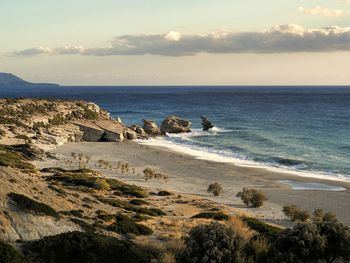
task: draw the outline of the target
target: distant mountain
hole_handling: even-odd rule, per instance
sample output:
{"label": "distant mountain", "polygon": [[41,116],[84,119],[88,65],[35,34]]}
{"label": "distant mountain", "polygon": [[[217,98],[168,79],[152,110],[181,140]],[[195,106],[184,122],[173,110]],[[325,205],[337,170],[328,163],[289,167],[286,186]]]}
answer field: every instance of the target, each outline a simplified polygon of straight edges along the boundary
{"label": "distant mountain", "polygon": [[46,83],[32,83],[24,80],[10,73],[1,73],[0,71],[0,88],[5,87],[15,87],[15,88],[20,87],[24,87],[31,86],[29,87],[44,86],[59,86],[58,84]]}

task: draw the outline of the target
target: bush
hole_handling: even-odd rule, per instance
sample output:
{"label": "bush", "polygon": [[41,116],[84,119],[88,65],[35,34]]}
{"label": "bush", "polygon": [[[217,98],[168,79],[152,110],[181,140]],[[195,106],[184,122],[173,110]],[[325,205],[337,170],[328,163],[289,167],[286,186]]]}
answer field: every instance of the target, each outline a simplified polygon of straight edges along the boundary
{"label": "bush", "polygon": [[25,263],[24,258],[19,251],[18,251],[12,246],[0,240],[0,262],[7,263]]}
{"label": "bush", "polygon": [[187,263],[188,262],[195,263],[200,262],[205,263],[209,262],[224,263],[235,263],[242,262],[242,250],[245,245],[245,241],[230,228],[215,222],[213,222],[207,225],[200,225],[194,228],[190,231],[189,236],[184,239],[187,247],[183,253],[179,257],[179,262]]}
{"label": "bush", "polygon": [[141,199],[132,199],[131,201],[130,199],[130,204],[139,206],[142,205],[149,205],[149,202],[146,201]]}
{"label": "bush", "polygon": [[29,197],[19,194],[13,193],[9,193],[8,196],[12,201],[16,203],[17,207],[21,208],[21,209],[36,213],[37,214],[51,216],[57,218],[61,217],[60,216],[54,209],[47,205],[43,203],[38,202],[29,198]]}
{"label": "bush", "polygon": [[304,223],[300,222],[291,228],[287,229],[280,233],[276,240],[274,244],[274,262],[317,262],[322,259],[322,253],[325,247],[326,242],[325,238],[321,236],[317,228],[314,224],[308,223]]}
{"label": "bush", "polygon": [[172,193],[168,191],[164,190],[160,191],[159,191],[157,195],[160,196],[168,196],[172,195]]}
{"label": "bush", "polygon": [[204,212],[197,214],[192,217],[193,218],[204,218],[218,220],[227,220],[231,217],[230,216],[221,212]]}
{"label": "bush", "polygon": [[243,188],[243,191],[238,193],[236,196],[241,198],[245,205],[249,207],[250,206],[256,208],[260,207],[263,205],[264,201],[267,201],[268,200],[264,193],[260,190],[253,189]]}
{"label": "bush", "polygon": [[208,193],[212,193],[214,196],[218,196],[222,193],[223,189],[221,185],[222,184],[220,184],[216,182],[217,183],[210,184],[207,190]]}
{"label": "bush", "polygon": [[244,217],[243,220],[248,226],[248,227],[257,232],[261,235],[265,237],[270,240],[274,240],[278,235],[280,233],[284,230],[283,229],[267,224],[254,218]]}
{"label": "bush", "polygon": [[131,220],[126,220],[128,221],[119,221],[109,226],[107,229],[110,231],[116,232],[122,234],[127,234],[129,233],[137,235],[150,235],[154,232],[150,228],[144,225],[140,224],[137,223]]}
{"label": "bush", "polygon": [[33,160],[31,155],[28,151],[27,146],[23,145],[10,146],[0,145],[0,166],[10,167],[19,169],[28,172],[35,172],[36,170],[34,166],[27,161],[32,160]]}
{"label": "bush", "polygon": [[130,185],[114,179],[106,179],[107,183],[109,184],[111,189],[114,190],[120,191],[122,195],[135,197],[138,198],[143,198],[148,197],[148,195],[145,191],[145,190],[140,187],[134,185]]}
{"label": "bush", "polygon": [[75,263],[95,263],[99,262],[104,263],[112,263],[116,262],[123,263],[135,262],[136,263],[146,263],[151,262],[152,258],[150,254],[144,251],[133,243],[115,238],[91,233],[72,232],[61,234],[56,236],[46,237],[38,241],[30,242],[23,246],[24,253],[28,256],[29,263],[43,262],[48,263],[60,263],[64,262]]}
{"label": "bush", "polygon": [[290,205],[292,206],[284,206],[282,212],[288,217],[289,217],[292,222],[298,221],[305,222],[310,219],[310,214],[307,210],[303,210],[298,207],[294,205]]}

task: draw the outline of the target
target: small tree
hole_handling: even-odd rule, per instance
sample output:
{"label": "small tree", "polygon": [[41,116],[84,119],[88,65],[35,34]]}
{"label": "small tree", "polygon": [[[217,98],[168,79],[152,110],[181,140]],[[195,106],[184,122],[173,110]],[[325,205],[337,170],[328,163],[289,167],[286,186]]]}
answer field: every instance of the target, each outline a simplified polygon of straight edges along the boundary
{"label": "small tree", "polygon": [[223,189],[221,185],[222,184],[220,184],[216,182],[214,183],[209,185],[208,189],[207,190],[208,193],[212,193],[214,196],[218,196],[222,193]]}
{"label": "small tree", "polygon": [[303,210],[298,207],[294,205],[290,205],[292,206],[284,206],[282,212],[287,216],[285,217],[289,217],[292,222],[299,221],[305,222],[310,219],[310,214],[307,210]]}
{"label": "small tree", "polygon": [[245,205],[249,207],[250,206],[256,208],[261,207],[265,201],[269,200],[268,199],[264,193],[260,190],[254,189],[243,188],[243,191],[238,193],[236,196],[241,198]]}

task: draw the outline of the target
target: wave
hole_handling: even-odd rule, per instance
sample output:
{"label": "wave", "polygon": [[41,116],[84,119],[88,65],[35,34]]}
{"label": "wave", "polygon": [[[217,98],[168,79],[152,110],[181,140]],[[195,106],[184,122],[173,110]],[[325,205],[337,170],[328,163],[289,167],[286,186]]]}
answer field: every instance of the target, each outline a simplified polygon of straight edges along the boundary
{"label": "wave", "polygon": [[[138,143],[151,146],[165,148],[175,152],[192,156],[199,160],[203,160],[224,163],[230,163],[237,166],[246,167],[261,168],[276,172],[293,174],[299,176],[306,177],[350,182],[350,176],[342,174],[312,170],[305,170],[306,165],[303,161],[285,158],[275,157],[270,158],[272,161],[257,159],[251,160],[246,157],[234,152],[225,150],[219,150],[212,147],[206,147],[186,144],[186,139],[180,142],[169,140],[175,135],[171,133],[170,137],[159,137],[146,140],[137,140]],[[181,139],[184,139],[185,134],[181,134]],[[175,136],[179,136],[177,133]],[[187,136],[191,136],[188,133]]]}
{"label": "wave", "polygon": [[201,129],[192,129],[192,131],[187,133],[180,133],[174,134],[166,133],[166,136],[170,138],[181,138],[186,140],[188,138],[194,137],[211,136],[215,136],[219,134],[220,133],[226,133],[231,132],[233,131],[228,129],[216,127],[214,125],[214,127],[208,130],[209,131],[204,131]]}

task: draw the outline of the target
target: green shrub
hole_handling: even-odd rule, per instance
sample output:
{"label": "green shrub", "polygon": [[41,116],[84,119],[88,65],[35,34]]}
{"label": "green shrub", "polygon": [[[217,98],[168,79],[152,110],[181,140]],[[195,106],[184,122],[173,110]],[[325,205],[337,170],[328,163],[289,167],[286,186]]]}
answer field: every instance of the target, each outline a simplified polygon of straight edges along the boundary
{"label": "green shrub", "polygon": [[104,263],[127,263],[131,262],[138,263],[146,263],[151,262],[152,258],[150,254],[147,253],[133,243],[115,238],[91,233],[72,232],[44,238],[38,241],[30,242],[24,245],[24,253],[30,257],[29,263],[43,262],[48,263],[60,263],[64,262],[75,263],[95,263],[99,262]]}
{"label": "green shrub", "polygon": [[325,238],[321,236],[317,228],[314,224],[308,223],[304,223],[300,222],[291,228],[287,229],[280,233],[274,243],[274,252],[273,254],[274,262],[319,262],[322,258],[322,253],[325,247]]}
{"label": "green shrub", "polygon": [[221,185],[222,184],[220,184],[216,182],[217,183],[210,184],[207,190],[208,193],[212,193],[214,196],[218,196],[222,193],[223,189]]}
{"label": "green shrub", "polygon": [[80,226],[83,230],[89,233],[95,233],[96,229],[96,227],[95,226],[90,224],[83,220],[76,218],[70,218],[70,222],[71,221],[76,224]]}
{"label": "green shrub", "polygon": [[36,170],[35,166],[34,166],[27,161],[32,160],[31,156],[25,147],[24,145],[22,149],[21,146],[10,146],[0,145],[0,166],[3,166],[15,168],[25,171],[30,172],[35,172]]}
{"label": "green shrub", "polygon": [[284,230],[283,229],[267,224],[254,218],[245,217],[241,219],[247,224],[249,228],[256,231],[260,234],[271,240],[275,239],[278,235],[280,233]]}
{"label": "green shrub", "polygon": [[130,204],[139,206],[142,205],[149,205],[149,202],[146,201],[141,199],[132,199],[131,201],[130,199]]}
{"label": "green shrub", "polygon": [[12,246],[0,240],[0,262],[3,263],[25,263],[24,258],[19,251]]}
{"label": "green shrub", "polygon": [[107,227],[109,228],[106,228],[110,231],[116,232],[122,234],[126,234],[145,235],[150,235],[154,232],[150,228],[144,225],[140,224],[137,223],[131,220],[127,220],[129,221],[119,221]]}
{"label": "green shrub", "polygon": [[221,263],[238,263],[242,262],[242,252],[245,245],[245,242],[242,237],[235,233],[233,229],[225,226],[216,222],[213,222],[207,225],[200,225],[195,227],[190,231],[189,236],[184,239],[187,246],[185,250],[179,257],[177,262],[186,263],[198,262],[208,263],[212,262]]}
{"label": "green shrub", "polygon": [[120,191],[122,194],[122,195],[135,197],[138,198],[143,198],[148,197],[148,195],[143,188],[134,185],[130,185],[122,182],[115,179],[106,179],[107,183],[109,184],[111,189],[114,190]]}
{"label": "green shrub", "polygon": [[168,196],[172,195],[172,193],[168,191],[164,190],[160,191],[159,191],[157,195],[160,196]]}
{"label": "green shrub", "polygon": [[204,218],[218,220],[227,220],[231,217],[230,216],[221,212],[204,212],[197,214],[192,217],[193,218]]}
{"label": "green shrub", "polygon": [[310,219],[310,214],[307,210],[303,210],[298,207],[294,205],[290,205],[292,206],[284,206],[282,212],[288,217],[289,217],[292,222],[299,221],[305,222]]}
{"label": "green shrub", "polygon": [[241,198],[245,205],[249,207],[250,206],[256,208],[261,207],[266,200],[268,200],[264,193],[260,190],[254,189],[243,188],[243,191],[238,193],[236,196]]}
{"label": "green shrub", "polygon": [[13,202],[15,202],[16,206],[21,209],[30,211],[40,215],[44,215],[51,216],[57,218],[61,217],[60,216],[54,209],[47,205],[43,203],[38,202],[26,196],[19,194],[13,193],[9,193],[8,196]]}
{"label": "green shrub", "polygon": [[109,222],[115,220],[116,216],[114,215],[103,213],[99,213],[101,214],[98,214],[97,218],[103,220],[105,222]]}

